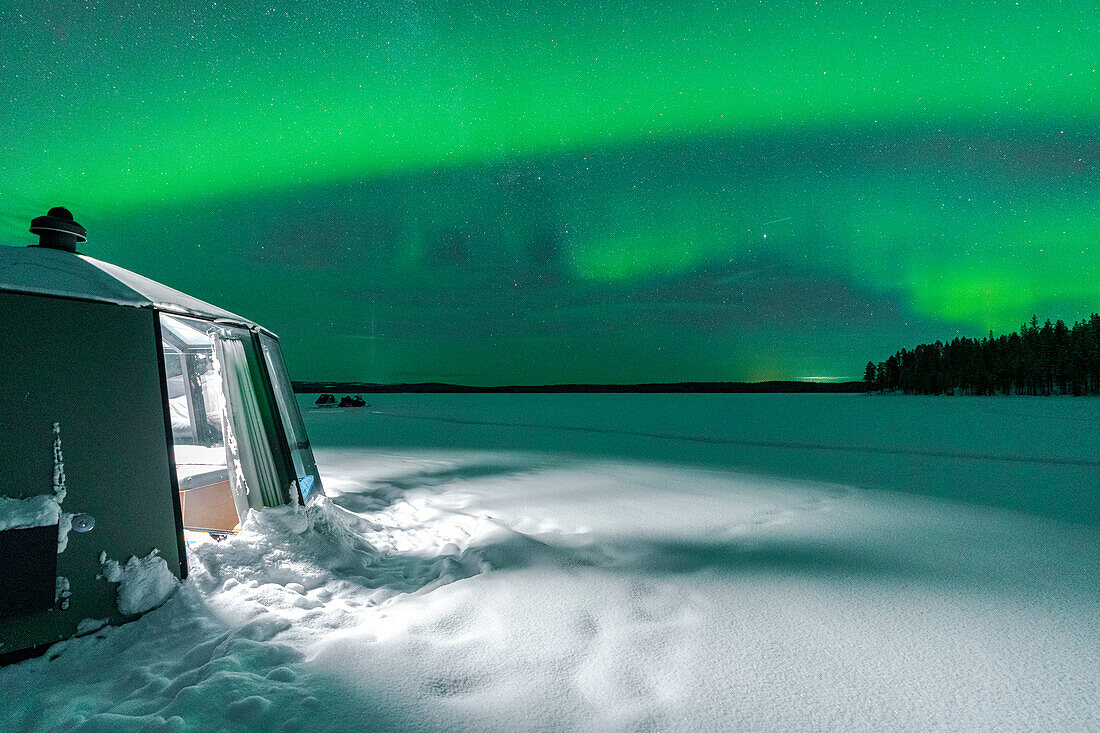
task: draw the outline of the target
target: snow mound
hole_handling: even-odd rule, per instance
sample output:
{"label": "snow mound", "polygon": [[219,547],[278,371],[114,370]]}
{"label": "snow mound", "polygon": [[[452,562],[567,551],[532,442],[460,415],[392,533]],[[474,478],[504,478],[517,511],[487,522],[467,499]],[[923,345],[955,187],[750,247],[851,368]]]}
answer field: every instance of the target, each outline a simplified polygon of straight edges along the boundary
{"label": "snow mound", "polygon": [[95,619],[87,618],[83,618],[78,624],[76,633],[78,637],[89,634],[104,628],[109,622],[108,618]]}
{"label": "snow mound", "polygon": [[157,550],[153,550],[150,554],[143,558],[132,557],[124,564],[108,559],[105,552],[101,553],[100,560],[103,570],[103,577],[109,582],[118,583],[118,608],[123,615],[130,616],[141,614],[163,604],[179,585],[179,581],[168,568],[165,560],[160,557]]}
{"label": "snow mound", "polygon": [[251,512],[239,535],[228,541],[195,545],[189,556],[191,580],[225,619],[241,623],[261,612],[277,612],[282,626],[295,628],[295,634],[307,629],[352,627],[362,622],[360,615],[348,609],[373,608],[404,595],[425,593],[454,581],[515,564],[516,559],[500,549],[505,542],[539,544],[486,518],[450,513],[416,499],[399,502],[388,510],[364,516],[349,512],[322,497],[308,507],[289,506]]}

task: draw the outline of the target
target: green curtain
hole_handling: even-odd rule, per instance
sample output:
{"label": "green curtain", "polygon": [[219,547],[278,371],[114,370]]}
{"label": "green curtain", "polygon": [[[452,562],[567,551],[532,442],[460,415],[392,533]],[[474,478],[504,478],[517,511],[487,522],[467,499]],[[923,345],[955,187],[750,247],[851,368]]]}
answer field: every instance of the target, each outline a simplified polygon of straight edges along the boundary
{"label": "green curtain", "polygon": [[230,434],[226,436],[227,452],[235,466],[231,465],[231,474],[235,474],[238,481],[243,479],[249,506],[253,508],[279,506],[285,503],[271,448],[270,437],[265,426],[263,410],[252,379],[246,345],[239,336],[230,331],[222,329],[215,334],[215,350],[221,376]]}

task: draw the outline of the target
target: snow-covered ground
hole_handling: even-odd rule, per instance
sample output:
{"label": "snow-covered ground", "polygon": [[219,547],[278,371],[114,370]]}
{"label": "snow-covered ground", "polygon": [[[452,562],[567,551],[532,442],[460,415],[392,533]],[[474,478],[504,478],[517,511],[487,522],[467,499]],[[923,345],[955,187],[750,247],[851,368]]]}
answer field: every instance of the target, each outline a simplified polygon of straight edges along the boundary
{"label": "snow-covered ground", "polygon": [[1100,461],[1100,400],[944,399],[804,395],[370,396],[371,408],[306,411],[328,499],[307,509],[286,508],[254,514],[239,537],[195,549],[191,577],[165,605],[132,623],[57,645],[46,656],[0,670],[0,729],[53,731],[432,730],[1100,730]]}

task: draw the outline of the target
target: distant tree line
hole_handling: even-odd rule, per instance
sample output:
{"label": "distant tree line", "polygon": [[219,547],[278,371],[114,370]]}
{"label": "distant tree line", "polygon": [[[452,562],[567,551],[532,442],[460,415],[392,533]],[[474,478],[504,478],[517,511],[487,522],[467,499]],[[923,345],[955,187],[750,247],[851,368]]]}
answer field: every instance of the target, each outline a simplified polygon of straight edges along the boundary
{"label": "distant tree line", "polygon": [[902,349],[883,362],[868,362],[863,380],[865,391],[898,391],[908,394],[939,395],[943,394],[1100,395],[1100,315],[1094,313],[1087,320],[1076,323],[1070,329],[1061,319],[1053,324],[1048,319],[1041,327],[1035,316],[1016,333],[994,337],[993,332],[983,339],[957,338],[948,343],[921,344],[910,350]]}

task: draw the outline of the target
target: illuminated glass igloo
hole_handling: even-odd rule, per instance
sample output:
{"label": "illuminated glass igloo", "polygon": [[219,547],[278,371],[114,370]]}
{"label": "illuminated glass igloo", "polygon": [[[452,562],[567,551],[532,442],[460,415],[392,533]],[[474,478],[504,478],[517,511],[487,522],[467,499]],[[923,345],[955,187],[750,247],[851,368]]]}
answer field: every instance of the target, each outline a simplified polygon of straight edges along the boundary
{"label": "illuminated glass igloo", "polygon": [[255,323],[129,271],[77,253],[86,233],[66,209],[56,208],[31,223],[41,242],[28,247],[0,246],[0,657],[7,659],[75,634],[93,619],[126,620],[135,610],[119,605],[118,585],[108,581],[104,562],[159,556],[175,578],[187,577],[186,545],[234,533],[250,510],[313,500],[322,492],[315,462],[276,336]]}

